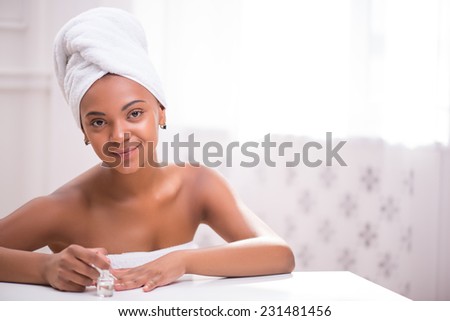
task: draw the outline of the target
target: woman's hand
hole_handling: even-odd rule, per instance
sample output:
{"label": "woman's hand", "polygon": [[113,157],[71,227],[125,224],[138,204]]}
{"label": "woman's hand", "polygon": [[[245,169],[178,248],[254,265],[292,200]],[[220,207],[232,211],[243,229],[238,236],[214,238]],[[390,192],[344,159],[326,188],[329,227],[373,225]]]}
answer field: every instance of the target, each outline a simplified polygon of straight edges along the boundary
{"label": "woman's hand", "polygon": [[90,249],[77,245],[71,245],[59,253],[50,255],[43,274],[46,281],[54,288],[62,291],[83,292],[87,286],[93,285],[100,274],[93,266],[103,269],[109,269],[110,263],[106,256],[107,252],[104,248],[96,248]]}
{"label": "woman's hand", "polygon": [[185,255],[186,251],[174,251],[163,256],[153,261],[138,267],[127,269],[122,269],[112,270],[113,275],[118,279],[115,284],[115,289],[119,291],[133,289],[142,287],[145,292],[151,291],[157,287],[167,285],[175,281],[185,274]]}

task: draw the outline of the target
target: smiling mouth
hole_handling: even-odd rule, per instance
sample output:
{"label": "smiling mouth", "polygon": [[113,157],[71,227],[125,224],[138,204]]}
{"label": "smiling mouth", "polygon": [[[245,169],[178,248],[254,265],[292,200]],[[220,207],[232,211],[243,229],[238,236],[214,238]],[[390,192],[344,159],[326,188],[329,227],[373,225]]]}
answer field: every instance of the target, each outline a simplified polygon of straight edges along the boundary
{"label": "smiling mouth", "polygon": [[141,144],[136,144],[138,145],[133,145],[129,147],[119,150],[115,150],[113,153],[119,156],[127,156],[137,149],[138,149],[139,146],[141,146]]}

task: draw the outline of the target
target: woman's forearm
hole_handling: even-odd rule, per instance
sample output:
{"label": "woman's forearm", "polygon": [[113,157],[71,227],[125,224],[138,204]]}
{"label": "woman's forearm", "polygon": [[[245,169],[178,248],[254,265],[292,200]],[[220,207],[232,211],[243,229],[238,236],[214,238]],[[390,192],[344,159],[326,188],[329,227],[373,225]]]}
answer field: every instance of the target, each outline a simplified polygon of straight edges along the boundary
{"label": "woman's forearm", "polygon": [[44,277],[44,267],[48,258],[49,254],[31,252],[0,247],[0,281],[7,282],[27,283],[36,284],[48,284]]}
{"label": "woman's forearm", "polygon": [[189,250],[184,253],[186,265],[186,273],[213,276],[249,276],[288,273],[293,271],[295,263],[293,254],[291,250],[286,244],[275,241],[271,238],[259,237],[248,239],[234,242],[221,246],[195,250]]}

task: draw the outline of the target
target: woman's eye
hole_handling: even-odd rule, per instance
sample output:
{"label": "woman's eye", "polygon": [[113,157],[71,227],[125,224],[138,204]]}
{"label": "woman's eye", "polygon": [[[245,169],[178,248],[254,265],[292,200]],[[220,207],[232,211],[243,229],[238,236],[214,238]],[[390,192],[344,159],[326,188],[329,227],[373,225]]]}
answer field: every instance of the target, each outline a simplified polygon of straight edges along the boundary
{"label": "woman's eye", "polygon": [[135,110],[131,112],[130,111],[129,118],[136,118],[140,116],[143,112],[140,110]]}
{"label": "woman's eye", "polygon": [[100,127],[104,125],[105,123],[105,121],[103,120],[94,120],[91,122],[91,126],[96,127]]}

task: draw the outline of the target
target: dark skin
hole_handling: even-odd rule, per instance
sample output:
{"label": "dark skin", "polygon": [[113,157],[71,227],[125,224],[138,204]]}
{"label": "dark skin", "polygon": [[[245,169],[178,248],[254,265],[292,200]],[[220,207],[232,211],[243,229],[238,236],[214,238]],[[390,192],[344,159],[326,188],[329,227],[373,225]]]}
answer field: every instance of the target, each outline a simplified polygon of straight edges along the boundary
{"label": "dark skin", "polygon": [[[106,255],[136,251],[151,251],[191,241],[200,223],[207,224],[228,243],[222,246],[201,249],[176,251],[136,268],[111,271],[118,279],[115,285],[116,291],[142,287],[146,291],[171,283],[186,273],[219,276],[245,276],[290,273],[294,267],[294,257],[288,245],[240,202],[222,177],[206,167],[153,166],[156,156],[154,148],[158,139],[158,126],[165,123],[165,111],[151,93],[134,81],[115,75],[107,75],[94,83],[82,99],[80,107],[80,118],[85,136],[102,162],[49,195],[31,201],[0,221],[0,281],[47,284],[64,291],[82,291],[97,280],[98,272],[91,265],[104,269],[110,268]],[[48,244],[54,255],[31,252]],[[110,153],[105,153],[103,146],[111,142],[115,143]]]}

